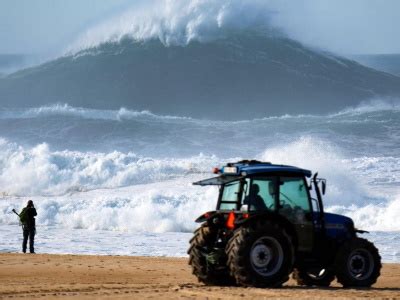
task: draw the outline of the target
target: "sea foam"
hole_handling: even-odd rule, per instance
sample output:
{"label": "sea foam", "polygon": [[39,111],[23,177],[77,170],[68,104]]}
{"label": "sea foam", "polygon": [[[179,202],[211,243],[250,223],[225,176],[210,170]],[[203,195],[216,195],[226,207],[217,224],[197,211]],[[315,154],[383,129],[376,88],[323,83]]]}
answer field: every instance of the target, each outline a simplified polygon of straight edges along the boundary
{"label": "sea foam", "polygon": [[[25,148],[19,145],[2,140],[0,144],[0,183],[2,198],[0,202],[0,224],[16,224],[17,220],[11,212],[12,208],[21,208],[30,197],[37,203],[39,214],[37,224],[95,230],[118,230],[138,232],[192,231],[196,225],[192,222],[199,214],[215,208],[218,190],[212,187],[204,188],[190,185],[195,181],[213,176],[210,171],[213,166],[219,166],[229,161],[236,161],[241,158],[221,158],[201,155],[177,159],[142,157],[134,154],[115,151],[108,153],[69,151],[52,151],[47,144],[41,144],[31,148]],[[327,193],[324,198],[326,210],[351,215],[363,229],[386,230],[400,230],[400,225],[397,221],[400,198],[395,194],[387,195],[388,188],[384,185],[377,185],[375,181],[381,177],[384,170],[377,168],[367,176],[363,176],[367,157],[360,160],[343,157],[340,150],[335,146],[325,141],[310,137],[301,137],[291,143],[271,146],[255,158],[276,163],[290,164],[312,170],[328,180]],[[371,169],[373,162],[377,158],[371,158]]]}
{"label": "sea foam", "polygon": [[78,191],[84,191],[101,188],[109,189],[132,185],[157,182],[169,179],[179,178],[196,173],[206,173],[214,165],[220,162],[217,157],[200,155],[195,157],[178,159],[155,159],[148,157],[142,157],[130,152],[126,153],[115,151],[108,153],[69,151],[51,151],[46,143],[27,149],[14,143],[10,143],[3,139],[0,143],[0,192],[6,195],[22,196],[27,195],[40,195],[53,196]]}

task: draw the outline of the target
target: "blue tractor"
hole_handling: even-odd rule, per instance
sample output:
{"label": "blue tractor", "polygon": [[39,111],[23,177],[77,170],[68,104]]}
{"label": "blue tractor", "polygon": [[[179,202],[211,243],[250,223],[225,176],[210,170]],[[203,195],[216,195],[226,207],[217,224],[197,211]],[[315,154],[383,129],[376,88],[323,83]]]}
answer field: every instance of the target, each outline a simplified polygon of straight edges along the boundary
{"label": "blue tractor", "polygon": [[[326,188],[326,180],[318,178],[316,173],[311,179],[311,171],[291,166],[279,165],[263,162],[246,160],[235,163],[228,163],[225,167],[213,169],[219,176],[193,183],[200,186],[215,185],[219,186],[219,196],[216,210],[204,213],[195,221],[201,224],[190,241],[189,260],[194,275],[202,282],[208,285],[227,285],[236,284],[241,286],[264,287],[279,287],[288,280],[291,273],[297,284],[308,286],[328,286],[336,278],[343,287],[369,287],[375,283],[380,274],[381,258],[376,247],[367,240],[357,236],[366,232],[356,229],[352,220],[345,216],[324,212],[322,197]],[[312,191],[316,198],[311,196]]]}

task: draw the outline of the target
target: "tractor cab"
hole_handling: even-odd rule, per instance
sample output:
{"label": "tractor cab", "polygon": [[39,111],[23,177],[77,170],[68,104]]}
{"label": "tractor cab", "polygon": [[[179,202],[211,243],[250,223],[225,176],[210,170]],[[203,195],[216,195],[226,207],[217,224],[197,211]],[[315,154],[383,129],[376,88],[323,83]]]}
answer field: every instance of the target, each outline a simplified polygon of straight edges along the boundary
{"label": "tractor cab", "polygon": [[[323,191],[325,191],[325,180],[314,176],[309,184],[306,179],[311,177],[311,171],[292,166],[271,164],[267,162],[251,161],[243,161],[236,163],[229,163],[223,167],[212,170],[220,176],[193,183],[197,185],[219,185],[219,196],[215,213],[224,214],[233,214],[238,225],[242,224],[245,219],[249,219],[254,216],[261,217],[261,216],[278,218],[296,232],[299,251],[311,251],[314,246],[314,231],[319,232],[324,226],[323,215],[323,207],[320,189],[318,183],[322,183]],[[312,198],[310,192],[313,188],[317,198]],[[205,219],[200,217],[197,221],[201,222]],[[213,214],[209,211],[208,215]]]}

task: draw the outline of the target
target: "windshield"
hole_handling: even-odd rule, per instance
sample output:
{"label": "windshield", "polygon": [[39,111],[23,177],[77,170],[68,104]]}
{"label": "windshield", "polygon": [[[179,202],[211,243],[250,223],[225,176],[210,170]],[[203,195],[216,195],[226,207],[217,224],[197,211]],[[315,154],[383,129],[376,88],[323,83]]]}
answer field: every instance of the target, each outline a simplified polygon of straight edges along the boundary
{"label": "windshield", "polygon": [[309,211],[310,209],[308,190],[308,187],[306,183],[303,178],[289,177],[280,177],[280,192],[279,197],[280,205],[285,207],[296,208],[301,209],[305,211]]}

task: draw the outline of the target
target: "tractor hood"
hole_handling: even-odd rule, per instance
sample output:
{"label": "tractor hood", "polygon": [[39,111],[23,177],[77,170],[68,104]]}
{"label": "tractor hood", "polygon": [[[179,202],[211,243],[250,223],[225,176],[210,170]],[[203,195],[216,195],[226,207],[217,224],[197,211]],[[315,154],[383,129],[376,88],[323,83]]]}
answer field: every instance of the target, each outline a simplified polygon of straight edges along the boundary
{"label": "tractor hood", "polygon": [[347,227],[352,226],[354,229],[354,223],[352,219],[348,217],[342,215],[330,213],[326,213],[324,214],[325,220],[325,225],[327,229],[330,227],[340,228],[341,227]]}
{"label": "tractor hood", "polygon": [[334,237],[336,238],[348,236],[350,234],[351,236],[354,232],[354,223],[352,219],[348,217],[341,215],[330,213],[325,213],[324,215],[326,232],[328,236]]}

